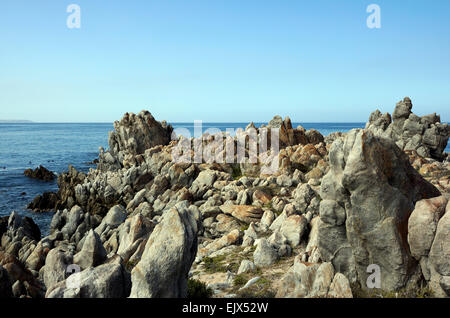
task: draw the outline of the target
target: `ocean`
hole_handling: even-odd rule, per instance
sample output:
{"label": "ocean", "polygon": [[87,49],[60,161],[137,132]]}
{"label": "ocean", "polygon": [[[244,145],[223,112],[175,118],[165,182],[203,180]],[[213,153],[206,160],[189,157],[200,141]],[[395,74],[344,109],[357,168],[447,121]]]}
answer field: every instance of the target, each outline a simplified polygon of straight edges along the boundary
{"label": "ocean", "polygon": [[[100,146],[107,149],[108,145],[108,132],[113,130],[113,125],[108,123],[18,123],[14,124],[0,123],[0,216],[9,215],[13,210],[22,215],[31,217],[40,228],[44,236],[48,234],[53,212],[35,213],[26,209],[27,204],[33,200],[35,196],[48,191],[57,191],[56,179],[52,182],[47,182],[31,179],[23,175],[24,169],[35,168],[41,165],[58,174],[67,171],[69,163],[79,171],[88,172],[90,168],[96,168],[91,162],[98,157],[98,150]],[[294,128],[300,125],[307,129],[315,128],[325,136],[336,131],[346,132],[354,128],[363,128],[366,123],[293,123]],[[202,123],[203,130],[210,128],[217,128],[223,130],[227,128],[245,128],[248,123]],[[194,134],[194,123],[172,123],[174,128],[187,128],[193,137]],[[255,123],[257,127],[261,123]]]}

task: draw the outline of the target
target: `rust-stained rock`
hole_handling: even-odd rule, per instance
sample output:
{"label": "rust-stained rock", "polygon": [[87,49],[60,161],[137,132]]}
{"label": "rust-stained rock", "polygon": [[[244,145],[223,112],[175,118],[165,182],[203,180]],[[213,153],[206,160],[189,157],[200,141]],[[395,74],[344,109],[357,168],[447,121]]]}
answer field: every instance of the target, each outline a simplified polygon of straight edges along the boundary
{"label": "rust-stained rock", "polygon": [[261,208],[255,206],[243,205],[221,205],[220,208],[222,212],[231,215],[237,219],[248,224],[255,222],[260,220],[264,212]]}

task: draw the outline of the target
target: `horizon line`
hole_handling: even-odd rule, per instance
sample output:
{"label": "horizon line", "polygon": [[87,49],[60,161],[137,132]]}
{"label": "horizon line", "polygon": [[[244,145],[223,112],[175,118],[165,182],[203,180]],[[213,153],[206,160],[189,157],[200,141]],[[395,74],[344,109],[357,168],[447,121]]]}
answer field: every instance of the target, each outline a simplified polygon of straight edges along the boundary
{"label": "horizon line", "polygon": [[[112,124],[116,121],[110,122],[100,122],[95,121],[91,122],[64,122],[60,121],[48,122],[33,121],[27,120],[0,120],[0,124]],[[344,124],[353,123],[361,124],[359,123],[367,123],[360,121],[292,121],[291,119],[291,123],[319,124],[328,123],[330,124],[334,123],[338,124],[340,123]],[[268,122],[256,121],[201,121],[207,123],[212,123],[225,124],[229,123],[234,124],[244,124],[257,123],[268,124]],[[194,121],[174,121],[170,122],[166,120],[167,124],[185,124],[194,123]],[[156,121],[161,122],[161,119]]]}

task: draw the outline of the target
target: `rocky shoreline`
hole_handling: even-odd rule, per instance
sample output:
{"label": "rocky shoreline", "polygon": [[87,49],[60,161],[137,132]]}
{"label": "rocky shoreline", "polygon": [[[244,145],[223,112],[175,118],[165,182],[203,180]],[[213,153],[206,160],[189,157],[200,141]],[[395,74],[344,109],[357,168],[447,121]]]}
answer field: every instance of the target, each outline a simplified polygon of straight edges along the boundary
{"label": "rocky shoreline", "polygon": [[[50,235],[42,238],[39,229],[30,218],[22,217],[15,213],[0,219],[0,297],[65,298],[192,297],[192,286],[204,286],[211,297],[319,297],[342,298],[398,295],[440,297],[450,297],[450,159],[444,151],[450,135],[450,127],[435,114],[420,117],[412,113],[412,101],[407,98],[397,104],[392,115],[374,111],[365,128],[323,137],[317,130],[292,127],[290,119],[276,116],[265,126],[257,128],[251,123],[235,136],[204,135],[202,139],[172,138],[173,128],[165,122],[157,122],[148,111],[127,114],[114,124],[114,131],[109,134],[109,150],[100,149],[97,167],[84,174],[69,166],[69,172],[58,175],[58,192],[41,194],[28,207],[36,211],[54,210]],[[279,153],[276,157],[278,167],[276,175],[263,173],[275,155],[257,142],[259,153],[256,162],[239,162],[236,156],[239,136],[254,128],[257,137],[279,133]],[[214,162],[175,162],[173,156],[182,143],[194,148],[199,145],[223,158],[233,148],[234,163]],[[373,265],[379,270],[379,285],[376,289],[367,288]],[[189,159],[196,157],[193,151],[186,154]],[[250,150],[247,146],[244,153],[249,157]]]}

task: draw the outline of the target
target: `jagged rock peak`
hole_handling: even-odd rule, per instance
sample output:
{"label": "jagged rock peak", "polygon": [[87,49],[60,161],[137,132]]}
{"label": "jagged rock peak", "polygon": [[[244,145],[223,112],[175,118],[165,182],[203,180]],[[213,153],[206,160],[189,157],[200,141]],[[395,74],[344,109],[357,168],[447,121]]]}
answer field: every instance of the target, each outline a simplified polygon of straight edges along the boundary
{"label": "jagged rock peak", "polygon": [[113,155],[123,151],[133,155],[144,153],[146,149],[148,149],[158,145],[167,145],[170,141],[173,128],[164,121],[160,122],[156,120],[149,111],[143,110],[138,114],[130,113],[126,113],[120,121],[113,122],[115,131],[109,133],[109,144],[110,150]]}
{"label": "jagged rock peak", "polygon": [[436,159],[442,161],[447,156],[444,152],[450,136],[450,125],[440,122],[440,116],[435,113],[420,117],[412,112],[413,103],[409,97],[406,97],[397,103],[392,116],[388,113],[382,114],[378,109],[370,115],[366,128],[373,132],[377,135],[394,140],[399,148],[405,151],[416,151],[421,157]]}

